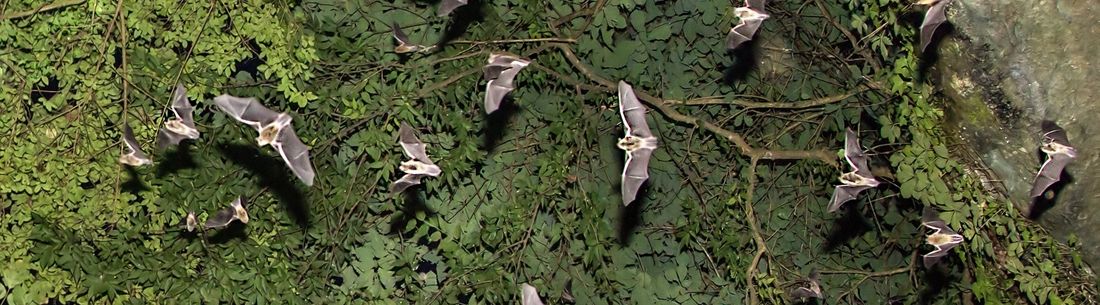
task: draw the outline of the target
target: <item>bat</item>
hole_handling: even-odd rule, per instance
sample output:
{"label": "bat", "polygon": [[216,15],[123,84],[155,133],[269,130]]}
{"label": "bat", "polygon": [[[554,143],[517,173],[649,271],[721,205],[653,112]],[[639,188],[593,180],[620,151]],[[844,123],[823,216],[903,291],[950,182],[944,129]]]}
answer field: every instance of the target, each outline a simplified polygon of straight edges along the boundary
{"label": "bat", "polygon": [[123,124],[123,142],[126,148],[126,152],[121,155],[119,159],[120,163],[136,167],[153,163],[146,154],[142,152],[141,148],[134,135],[132,130],[128,124]]}
{"label": "bat", "polygon": [[544,305],[539,296],[536,288],[526,283],[521,285],[522,289],[521,300],[522,305]]}
{"label": "bat", "polygon": [[735,8],[735,14],[739,17],[740,22],[730,30],[727,36],[727,49],[731,50],[735,49],[746,42],[752,40],[764,20],[771,16],[765,12],[765,4],[768,0],[745,0],[745,7],[739,7]]}
{"label": "bat", "polygon": [[188,232],[192,232],[196,229],[197,225],[197,222],[195,214],[193,211],[189,211],[186,216],[182,225],[181,224],[181,228],[185,229]]}
{"label": "bat", "polygon": [[811,298],[822,298],[822,294],[819,281],[819,275],[816,270],[810,272],[809,277],[801,280],[806,286],[794,288],[791,293],[792,298],[803,300]]}
{"label": "bat", "polygon": [[531,63],[531,60],[522,59],[514,55],[502,53],[491,53],[487,64],[483,69],[483,77],[488,80],[486,87],[486,93],[484,102],[486,114],[489,114],[497,110],[505,95],[514,90],[514,86],[513,82],[517,74],[525,67]]}
{"label": "bat", "polygon": [[217,211],[214,215],[208,218],[204,226],[208,229],[214,229],[226,227],[235,220],[238,220],[242,223],[248,224],[249,220],[248,214],[245,208],[246,202],[240,196],[230,204],[230,207]]}
{"label": "bat", "polygon": [[829,207],[829,212],[835,212],[846,202],[856,198],[862,191],[879,186],[880,182],[875,179],[869,168],[867,157],[860,146],[857,133],[849,128],[846,129],[845,148],[845,159],[853,171],[845,173],[840,176],[841,185],[836,185]]}
{"label": "bat", "polygon": [[449,14],[459,7],[463,6],[467,4],[468,0],[443,0],[437,12],[437,16],[444,16]]}
{"label": "bat", "polygon": [[308,148],[296,134],[291,123],[293,118],[286,112],[279,113],[266,108],[254,98],[241,98],[223,94],[215,98],[214,101],[218,108],[238,121],[248,124],[258,131],[259,135],[256,139],[259,146],[270,145],[277,151],[290,169],[306,186],[312,186],[315,173],[312,167]]}
{"label": "bat", "polygon": [[1041,129],[1044,131],[1041,149],[1047,156],[1047,160],[1044,162],[1034,180],[1030,193],[1032,198],[1041,196],[1050,186],[1059,181],[1065,166],[1076,158],[1077,154],[1075,148],[1071,146],[1065,131],[1054,122],[1045,120],[1041,124]]}
{"label": "bat", "polygon": [[438,177],[441,173],[441,169],[430,160],[426,153],[426,145],[419,140],[416,135],[415,130],[406,123],[402,121],[399,131],[399,142],[404,152],[411,160],[401,162],[399,169],[406,173],[398,180],[391,184],[390,190],[392,194],[400,193],[409,187],[421,183],[420,179],[426,176]]}
{"label": "bat", "polygon": [[398,42],[398,46],[395,47],[394,52],[399,54],[420,51],[428,49],[428,48],[422,45],[412,44],[407,36],[397,24],[396,22],[391,23],[391,30],[394,37]]}
{"label": "bat", "polygon": [[926,13],[920,28],[921,30],[921,52],[925,51],[930,43],[937,28],[942,24],[947,21],[945,11],[946,6],[953,0],[920,0],[917,4],[927,5],[931,5]]}
{"label": "bat", "polygon": [[195,139],[199,138],[199,132],[195,127],[192,114],[193,108],[186,95],[186,89],[182,84],[178,84],[173,93],[171,109],[174,117],[166,121],[164,126],[159,130],[157,138],[157,145],[158,149],[163,149],[170,145],[178,145],[179,142],[185,139]]}
{"label": "bat", "polygon": [[620,81],[618,87],[620,116],[626,129],[625,136],[617,142],[617,146],[628,153],[621,178],[621,188],[623,205],[627,206],[635,200],[638,191],[642,185],[648,178],[648,167],[652,152],[658,145],[657,138],[653,135],[648,126],[645,115],[646,109],[637,98],[631,86],[624,81]]}
{"label": "bat", "polygon": [[935,246],[935,250],[923,255],[923,262],[925,267],[928,268],[934,265],[944,256],[946,256],[949,250],[963,242],[963,236],[948,228],[945,222],[939,218],[938,213],[927,206],[923,212],[922,221],[922,225],[936,231],[926,237],[926,243]]}

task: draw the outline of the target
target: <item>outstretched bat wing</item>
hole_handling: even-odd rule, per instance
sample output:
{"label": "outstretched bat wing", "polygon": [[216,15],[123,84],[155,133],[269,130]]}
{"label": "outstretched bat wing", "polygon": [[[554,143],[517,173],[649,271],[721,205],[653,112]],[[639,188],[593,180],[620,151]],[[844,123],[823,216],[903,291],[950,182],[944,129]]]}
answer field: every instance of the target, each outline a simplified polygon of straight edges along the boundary
{"label": "outstretched bat wing", "polygon": [[391,31],[394,38],[398,41],[399,45],[406,45],[411,44],[407,35],[403,31],[397,24],[395,21],[391,25]]}
{"label": "outstretched bat wing", "polygon": [[945,9],[950,0],[941,0],[930,7],[926,13],[921,26],[921,52],[925,51],[930,43],[937,28],[942,24],[947,21],[945,11]]}
{"label": "outstretched bat wing", "polygon": [[1066,146],[1071,146],[1066,133],[1064,129],[1059,126],[1054,122],[1049,120],[1045,120],[1041,122],[1041,129],[1043,132],[1043,142],[1046,143],[1052,142],[1060,144]]}
{"label": "outstretched bat wing", "polygon": [[159,129],[156,141],[157,150],[162,150],[171,145],[177,145],[183,140],[188,138],[187,136],[173,132],[164,127]]}
{"label": "outstretched bat wing", "polygon": [[620,115],[629,135],[640,137],[652,137],[653,135],[648,126],[645,115],[646,109],[640,102],[633,91],[632,86],[624,81],[620,81],[618,85],[618,90],[620,105]]}
{"label": "outstretched bat wing", "polygon": [[311,164],[310,156],[308,147],[301,141],[294,131],[293,126],[287,124],[279,133],[275,142],[272,143],[273,147],[278,151],[288,166],[301,181],[308,186],[312,186],[315,174]]}
{"label": "outstretched bat wing", "polygon": [[835,212],[846,202],[856,198],[860,192],[861,192],[872,187],[871,186],[861,185],[836,185],[833,196],[828,209],[829,212]]}
{"label": "outstretched bat wing", "polygon": [[643,184],[648,178],[648,167],[653,149],[637,149],[628,153],[627,158],[621,178],[621,188],[623,204],[627,206],[635,200],[637,193]]}
{"label": "outstretched bat wing", "polygon": [[233,207],[229,207],[218,211],[213,215],[208,218],[204,225],[206,229],[211,229],[222,228],[228,226],[234,219],[235,211]]}
{"label": "outstretched bat wing", "polygon": [[539,296],[536,288],[526,283],[523,283],[522,288],[521,301],[522,305],[544,305]]}
{"label": "outstretched bat wing", "polygon": [[457,8],[467,4],[468,0],[443,0],[437,12],[437,16],[443,16],[448,15],[452,12]]}
{"label": "outstretched bat wing", "polygon": [[258,100],[254,98],[242,98],[224,94],[214,98],[215,105],[221,110],[235,119],[239,121],[247,124],[259,131],[266,125],[274,121],[278,117],[279,113],[271,110],[260,104]]}
{"label": "outstretched bat wing", "polygon": [[416,185],[421,184],[421,179],[426,175],[416,174],[405,174],[398,180],[392,183],[390,187],[390,191],[391,195],[400,193],[412,186]]}
{"label": "outstretched bat wing", "polygon": [[867,158],[861,147],[860,148],[859,139],[857,133],[849,128],[850,129],[846,129],[845,146],[845,158],[849,165],[855,170],[858,175],[865,177],[871,177],[873,176],[868,166]]}
{"label": "outstretched bat wing", "polygon": [[486,86],[486,93],[484,103],[486,114],[494,113],[499,107],[505,96],[514,89],[510,84],[506,85],[498,84],[496,80],[489,80]]}
{"label": "outstretched bat wing", "polygon": [[136,158],[143,160],[149,160],[148,156],[142,151],[138,142],[134,135],[132,130],[128,124],[123,124],[123,141],[129,151],[128,153]]}
{"label": "outstretched bat wing", "polygon": [[814,291],[806,287],[798,287],[792,291],[791,294],[792,297],[798,299],[817,298],[821,298],[821,295]]}
{"label": "outstretched bat wing", "polygon": [[181,84],[177,84],[177,86],[173,93],[172,106],[172,110],[177,118],[181,120],[183,124],[191,128],[195,128],[192,112],[193,112],[193,107],[186,95],[186,88]]}
{"label": "outstretched bat wing", "polygon": [[1059,153],[1050,154],[1040,169],[1034,181],[1030,193],[1032,198],[1041,196],[1050,186],[1059,181],[1064,168],[1073,158],[1065,154]]}
{"label": "outstretched bat wing", "polygon": [[765,11],[765,5],[767,1],[765,0],[745,0],[744,2],[746,7],[747,7],[763,12]]}
{"label": "outstretched bat wing", "polygon": [[727,49],[734,50],[746,42],[750,41],[758,30],[764,20],[761,19],[741,19],[740,23],[730,30],[727,36]]}
{"label": "outstretched bat wing", "polygon": [[429,158],[426,153],[426,145],[418,139],[415,129],[414,129],[406,123],[402,121],[399,131],[399,144],[401,145],[404,152],[408,157],[429,165],[435,165]]}

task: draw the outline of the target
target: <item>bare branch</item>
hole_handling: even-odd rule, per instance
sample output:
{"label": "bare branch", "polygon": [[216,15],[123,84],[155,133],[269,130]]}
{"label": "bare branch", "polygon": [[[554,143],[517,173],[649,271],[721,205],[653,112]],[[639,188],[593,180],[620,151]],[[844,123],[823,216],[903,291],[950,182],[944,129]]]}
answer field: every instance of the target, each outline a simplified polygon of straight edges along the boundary
{"label": "bare branch", "polygon": [[6,14],[0,15],[0,20],[4,20],[21,18],[33,15],[41,12],[45,12],[58,9],[83,3],[86,1],[84,0],[67,0],[46,4],[41,6],[36,9],[32,10],[17,12]]}
{"label": "bare branch", "polygon": [[742,99],[737,99],[727,100],[722,97],[712,97],[691,99],[686,101],[674,100],[665,100],[665,104],[674,105],[696,106],[705,105],[716,105],[729,104],[741,106],[750,109],[758,108],[781,109],[795,109],[812,108],[842,101],[859,93],[870,90],[869,86],[861,88],[847,93],[795,102],[759,102]]}

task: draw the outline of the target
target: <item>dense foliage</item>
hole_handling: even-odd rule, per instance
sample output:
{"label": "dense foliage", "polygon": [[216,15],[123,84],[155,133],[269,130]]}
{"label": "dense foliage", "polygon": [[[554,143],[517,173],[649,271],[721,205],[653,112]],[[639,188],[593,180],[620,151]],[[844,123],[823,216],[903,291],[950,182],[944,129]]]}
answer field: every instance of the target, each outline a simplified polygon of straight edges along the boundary
{"label": "dense foliage", "polygon": [[[472,1],[448,17],[435,17],[435,5],[417,1],[187,1],[17,0],[0,3],[0,125],[7,140],[0,149],[0,299],[9,304],[58,302],[93,303],[318,303],[517,304],[520,282],[537,286],[547,304],[776,304],[790,302],[786,289],[814,268],[822,273],[822,285],[829,304],[1009,304],[1095,304],[1093,280],[1070,245],[1060,244],[965,172],[942,129],[934,89],[918,77],[923,69],[914,49],[917,8],[904,1],[778,1],[769,4],[770,16],[750,48],[730,54],[725,50],[724,35],[736,21],[731,1],[579,0]],[[311,148],[318,179],[312,189],[298,183],[273,150],[254,145],[255,132],[217,111],[209,99],[221,93],[257,97],[273,109],[294,111],[295,130]],[[634,205],[622,208],[617,189],[624,154],[613,145],[622,133],[614,84],[628,80],[650,109],[650,124],[662,142],[652,161],[648,186]],[[845,168],[838,155],[846,126],[859,131],[878,175],[889,182],[833,215],[825,211],[834,183]],[[398,176],[397,125],[403,121],[417,127],[443,172],[404,198],[390,198],[386,186]],[[507,51],[532,59],[501,112],[483,115],[481,67],[490,52]],[[202,138],[165,151],[152,151],[156,130],[165,120],[170,91],[177,82],[188,86]],[[933,207],[968,240],[942,264],[928,270],[919,264],[919,255],[929,250],[918,218],[924,205]],[[188,210],[209,216],[239,195],[249,199],[251,222],[223,231],[189,235],[176,227]],[[119,165],[121,123],[131,124],[157,165],[133,169]],[[413,40],[426,45],[448,42],[432,52],[395,55],[389,24],[401,25]]]}

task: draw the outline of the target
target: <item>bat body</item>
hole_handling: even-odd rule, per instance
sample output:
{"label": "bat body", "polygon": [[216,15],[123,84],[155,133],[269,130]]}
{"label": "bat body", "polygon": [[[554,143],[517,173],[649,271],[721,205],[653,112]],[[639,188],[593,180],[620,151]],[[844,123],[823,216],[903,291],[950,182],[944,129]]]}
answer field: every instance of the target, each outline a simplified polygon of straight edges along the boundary
{"label": "bat body", "polygon": [[735,49],[744,43],[753,39],[754,35],[759,29],[763,21],[771,16],[765,12],[765,7],[766,0],[745,0],[745,7],[739,7],[735,8],[735,14],[739,17],[740,21],[738,25],[734,26],[729,32],[727,36],[727,49],[731,50]]}
{"label": "bat body", "polygon": [[924,52],[929,44],[937,28],[945,22],[947,21],[945,11],[946,6],[953,0],[922,0],[917,4],[931,5],[924,17],[924,19],[921,25],[921,52]]}
{"label": "bat body", "polygon": [[845,148],[845,159],[853,171],[841,175],[840,180],[842,184],[836,186],[834,192],[829,208],[829,212],[835,212],[846,202],[856,198],[860,192],[878,186],[880,182],[875,179],[869,168],[867,158],[859,144],[858,136],[852,129],[846,129]]}
{"label": "bat body", "polygon": [[525,283],[520,286],[522,286],[521,301],[522,305],[544,305],[539,296],[536,288],[526,283]]}
{"label": "bat body", "polygon": [[923,213],[922,221],[922,225],[935,231],[926,237],[926,242],[937,249],[924,255],[923,256],[923,263],[926,268],[930,267],[937,263],[943,256],[946,256],[949,250],[958,245],[964,240],[963,236],[948,228],[945,222],[938,217],[938,213],[930,208],[926,208]]}
{"label": "bat body", "polygon": [[196,229],[197,225],[197,220],[194,212],[193,211],[189,211],[185,218],[185,219],[182,226],[180,226],[188,232],[192,232]]}
{"label": "bat body", "polygon": [[221,95],[214,99],[216,106],[239,121],[251,126],[258,131],[259,135],[256,139],[259,146],[270,145],[278,152],[287,165],[302,182],[308,186],[312,186],[315,174],[311,164],[309,150],[296,134],[291,123],[293,118],[286,112],[281,113],[273,111],[263,106],[254,98],[241,98],[228,95]]}
{"label": "bat body", "polygon": [[457,8],[463,6],[467,4],[468,0],[443,0],[437,12],[437,16],[443,16],[448,15],[452,12]]}
{"label": "bat body", "polygon": [[394,52],[397,53],[407,53],[411,52],[424,51],[432,48],[416,44],[411,43],[408,37],[401,29],[396,23],[391,23],[391,30],[394,37],[398,42],[398,46],[395,47]]}
{"label": "bat body", "polygon": [[621,188],[623,205],[627,206],[636,199],[637,192],[648,177],[648,166],[653,150],[658,147],[658,140],[649,129],[645,115],[646,109],[637,98],[631,86],[624,81],[620,81],[618,87],[620,115],[626,130],[625,136],[617,142],[617,146],[628,153],[621,179]]}
{"label": "bat body", "polygon": [[797,287],[791,291],[792,298],[803,300],[811,298],[822,298],[822,294],[818,277],[820,275],[815,271],[811,271],[810,276],[802,280],[804,286]]}
{"label": "bat body", "polygon": [[241,196],[239,197],[231,203],[230,207],[217,211],[214,215],[208,218],[204,226],[208,229],[214,229],[226,227],[235,220],[238,220],[242,223],[248,224],[249,218],[245,207],[245,203]]}
{"label": "bat body", "polygon": [[514,81],[517,74],[525,67],[530,64],[530,61],[511,54],[495,53],[491,53],[487,64],[483,69],[483,77],[488,80],[486,87],[486,94],[484,102],[485,106],[485,110],[487,114],[491,113],[497,110],[505,95],[514,90]]}
{"label": "bat body", "polygon": [[128,124],[123,124],[123,141],[126,151],[120,156],[119,161],[120,163],[136,167],[151,164],[152,162],[145,153],[143,153],[131,129]]}
{"label": "bat body", "polygon": [[1065,130],[1052,121],[1042,121],[1043,137],[1041,149],[1047,156],[1047,160],[1043,164],[1035,178],[1030,193],[1032,198],[1041,196],[1049,187],[1060,180],[1060,177],[1066,165],[1075,159],[1077,155],[1076,149],[1070,145]]}
{"label": "bat body", "polygon": [[411,160],[401,162],[399,169],[405,173],[400,179],[391,184],[390,190],[392,194],[403,192],[407,188],[421,183],[420,179],[426,176],[438,177],[441,173],[441,169],[430,160],[426,153],[426,145],[419,140],[416,135],[415,130],[406,123],[402,122],[399,131],[399,142],[404,152]]}
{"label": "bat body", "polygon": [[182,84],[178,84],[173,94],[171,109],[174,117],[166,121],[164,126],[159,130],[157,138],[157,145],[158,149],[162,149],[170,145],[176,145],[181,141],[185,139],[195,139],[199,138],[199,132],[195,127],[192,114],[193,108],[186,95],[186,89]]}

